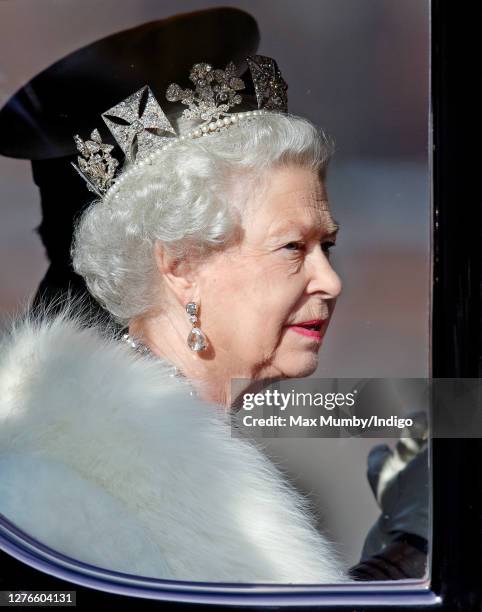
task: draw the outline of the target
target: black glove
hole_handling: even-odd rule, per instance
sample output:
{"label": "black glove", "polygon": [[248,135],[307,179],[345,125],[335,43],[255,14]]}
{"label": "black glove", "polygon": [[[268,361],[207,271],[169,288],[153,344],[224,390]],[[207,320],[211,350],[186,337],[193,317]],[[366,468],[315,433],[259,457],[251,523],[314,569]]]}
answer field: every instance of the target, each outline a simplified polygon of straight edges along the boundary
{"label": "black glove", "polygon": [[357,580],[387,580],[423,577],[426,571],[429,525],[429,492],[427,432],[423,427],[418,438],[407,437],[400,439],[394,450],[384,443],[376,446],[369,452],[367,474],[368,480],[382,512],[380,516],[367,535],[359,564],[350,569],[350,575]]}

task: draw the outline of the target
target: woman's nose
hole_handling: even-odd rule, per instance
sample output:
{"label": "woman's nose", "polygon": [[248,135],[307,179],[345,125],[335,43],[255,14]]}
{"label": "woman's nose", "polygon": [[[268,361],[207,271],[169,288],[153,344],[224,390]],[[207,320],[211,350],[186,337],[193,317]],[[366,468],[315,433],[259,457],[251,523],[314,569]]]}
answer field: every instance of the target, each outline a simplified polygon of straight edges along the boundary
{"label": "woman's nose", "polygon": [[333,299],[338,297],[342,289],[342,282],[340,278],[333,268],[326,254],[322,252],[316,256],[312,262],[312,266],[310,271],[311,275],[311,279],[308,287],[310,292],[320,292],[325,299]]}

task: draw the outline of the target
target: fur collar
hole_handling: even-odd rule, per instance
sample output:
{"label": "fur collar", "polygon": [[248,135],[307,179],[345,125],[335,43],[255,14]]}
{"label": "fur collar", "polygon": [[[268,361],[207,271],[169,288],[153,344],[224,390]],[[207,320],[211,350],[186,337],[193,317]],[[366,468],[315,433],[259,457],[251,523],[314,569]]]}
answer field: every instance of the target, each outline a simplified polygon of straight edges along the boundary
{"label": "fur collar", "polygon": [[221,409],[191,396],[186,381],[170,376],[172,368],[167,362],[157,361],[135,354],[110,331],[97,324],[86,328],[70,308],[59,315],[29,318],[15,324],[2,342],[0,366],[0,512],[17,525],[48,546],[84,562],[114,570],[160,578],[197,581],[327,583],[347,580],[333,546],[316,530],[306,501],[288,485],[282,474],[254,444],[231,436],[229,424]]}

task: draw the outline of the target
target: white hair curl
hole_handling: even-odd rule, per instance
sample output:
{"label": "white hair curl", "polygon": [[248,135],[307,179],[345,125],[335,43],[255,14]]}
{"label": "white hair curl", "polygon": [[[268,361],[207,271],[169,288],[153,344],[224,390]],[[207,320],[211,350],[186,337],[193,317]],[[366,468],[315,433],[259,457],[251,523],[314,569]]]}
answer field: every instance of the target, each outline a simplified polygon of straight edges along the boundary
{"label": "white hair curl", "polygon": [[139,167],[118,189],[116,198],[109,195],[92,203],[77,222],[71,252],[74,270],[84,278],[91,294],[122,324],[149,311],[159,300],[160,282],[154,278],[157,271],[153,255],[154,244],[159,240],[169,254],[184,260],[207,257],[210,252],[221,249],[233,239],[239,226],[239,212],[270,168],[293,164],[311,167],[323,177],[333,147],[332,142],[308,120],[289,114],[269,113],[244,121],[221,132],[179,142],[158,155],[152,164]]}

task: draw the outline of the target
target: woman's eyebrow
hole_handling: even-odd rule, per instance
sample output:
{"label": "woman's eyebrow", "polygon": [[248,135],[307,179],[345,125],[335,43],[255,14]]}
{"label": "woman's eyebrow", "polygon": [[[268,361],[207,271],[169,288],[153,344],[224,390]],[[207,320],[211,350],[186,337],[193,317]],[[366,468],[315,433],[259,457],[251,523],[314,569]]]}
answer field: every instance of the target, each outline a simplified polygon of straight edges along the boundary
{"label": "woman's eyebrow", "polygon": [[340,224],[335,220],[331,218],[330,219],[327,224],[327,229],[329,230],[325,233],[327,233],[331,235],[337,235],[340,229]]}
{"label": "woman's eyebrow", "polygon": [[279,236],[288,233],[300,232],[304,234],[320,232],[326,235],[336,235],[340,228],[340,226],[337,221],[330,217],[329,219],[325,219],[315,224],[308,224],[293,220],[285,221],[273,227],[269,234],[271,236]]}

